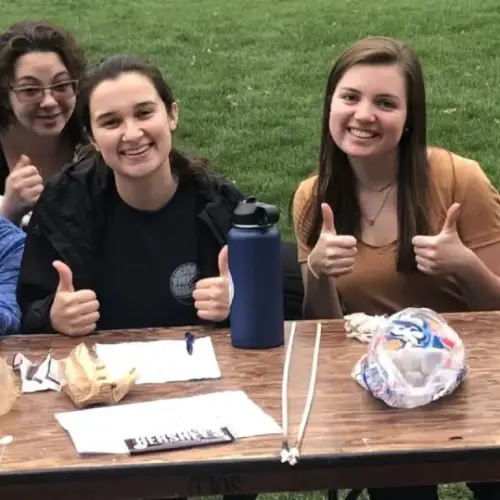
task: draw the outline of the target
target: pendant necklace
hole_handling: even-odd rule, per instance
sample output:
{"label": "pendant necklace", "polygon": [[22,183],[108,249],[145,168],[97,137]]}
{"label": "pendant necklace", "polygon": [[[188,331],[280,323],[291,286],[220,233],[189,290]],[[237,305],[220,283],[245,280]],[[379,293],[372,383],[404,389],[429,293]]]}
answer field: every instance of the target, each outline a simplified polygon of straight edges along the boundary
{"label": "pendant necklace", "polygon": [[[396,185],[392,184],[385,187],[384,189],[388,189],[386,188],[390,187],[392,188],[390,189],[389,188],[384,198],[380,207],[377,212],[374,216],[370,218],[365,215],[364,216],[365,219],[370,226],[373,226],[380,214],[387,201],[389,196],[393,189],[391,189]],[[382,192],[384,190],[382,190],[378,192]]]}

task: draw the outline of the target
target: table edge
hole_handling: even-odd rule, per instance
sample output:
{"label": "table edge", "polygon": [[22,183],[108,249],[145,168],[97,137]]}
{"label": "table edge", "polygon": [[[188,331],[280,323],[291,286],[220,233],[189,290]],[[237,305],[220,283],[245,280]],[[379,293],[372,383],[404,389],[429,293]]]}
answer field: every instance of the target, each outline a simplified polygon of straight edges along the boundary
{"label": "table edge", "polygon": [[374,465],[381,466],[389,466],[399,464],[430,463],[457,462],[500,457],[500,445],[489,447],[468,447],[448,449],[387,451],[377,452],[368,452],[360,454],[344,453],[312,455],[301,457],[297,465],[291,466],[281,463],[279,456],[260,458],[179,462],[175,463],[167,462],[125,464],[98,466],[89,466],[61,467],[49,469],[39,469],[15,471],[0,471],[0,487],[15,484],[19,481],[24,481],[28,478],[33,478],[39,482],[52,481],[64,474],[64,481],[81,480],[82,476],[99,478],[109,480],[111,476],[161,472],[180,476],[202,474],[211,474],[215,475],[237,473],[250,469],[254,472],[264,469],[268,472],[288,472],[280,469],[317,469],[335,466],[339,467],[366,466]]}

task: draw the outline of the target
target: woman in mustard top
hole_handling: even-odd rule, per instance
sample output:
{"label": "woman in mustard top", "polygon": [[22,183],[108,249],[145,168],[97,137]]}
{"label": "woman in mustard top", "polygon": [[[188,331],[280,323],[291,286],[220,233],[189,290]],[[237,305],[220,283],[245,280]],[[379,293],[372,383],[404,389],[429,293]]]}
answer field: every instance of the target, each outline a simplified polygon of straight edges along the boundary
{"label": "woman in mustard top", "polygon": [[[442,149],[427,147],[426,102],[424,80],[419,60],[406,44],[388,38],[374,37],[357,42],[338,59],[330,72],[324,102],[319,171],[299,185],[293,199],[293,214],[305,291],[303,308],[306,319],[338,318],[347,313],[388,314],[409,306],[430,308],[439,312],[500,309],[500,196],[476,162]],[[429,500],[438,498],[437,485],[418,487],[368,490],[372,500],[410,499]],[[500,487],[495,484],[469,484],[477,499],[500,498]]]}

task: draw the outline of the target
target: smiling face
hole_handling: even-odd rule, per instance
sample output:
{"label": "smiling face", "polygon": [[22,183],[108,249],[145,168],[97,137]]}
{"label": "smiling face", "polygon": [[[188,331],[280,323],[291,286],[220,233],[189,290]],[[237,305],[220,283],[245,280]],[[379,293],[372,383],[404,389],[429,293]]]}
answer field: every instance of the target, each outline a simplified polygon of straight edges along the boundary
{"label": "smiling face", "polygon": [[171,133],[177,126],[177,108],[174,102],[169,113],[168,112],[153,83],[148,77],[138,72],[123,73],[114,79],[104,80],[95,87],[90,96],[89,104],[91,129],[94,143],[101,153],[104,159],[116,175],[130,179],[147,177],[153,174],[165,164],[169,165],[169,157],[172,147]]}
{"label": "smiling face", "polygon": [[354,158],[361,158],[384,156],[393,152],[397,148],[403,132],[407,116],[407,94],[404,74],[398,65],[378,65],[358,64],[346,71],[338,83],[333,95],[330,109],[329,126],[332,139],[347,156]]}
{"label": "smiling face", "polygon": [[[21,126],[41,136],[59,136],[74,112],[76,100],[75,93],[75,85],[71,76],[57,53],[53,52],[30,52],[19,57],[15,63],[14,72],[14,78],[11,84],[12,89],[9,94],[10,104],[15,117]],[[39,87],[53,87],[50,91],[41,89]]]}

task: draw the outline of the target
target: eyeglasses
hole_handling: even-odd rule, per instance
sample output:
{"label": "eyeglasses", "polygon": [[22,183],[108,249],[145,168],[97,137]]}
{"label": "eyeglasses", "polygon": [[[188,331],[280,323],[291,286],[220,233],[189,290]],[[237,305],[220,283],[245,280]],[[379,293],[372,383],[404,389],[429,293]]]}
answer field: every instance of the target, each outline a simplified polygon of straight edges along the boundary
{"label": "eyeglasses", "polygon": [[47,91],[53,96],[55,100],[65,100],[74,97],[76,94],[78,83],[76,80],[70,80],[57,83],[47,87],[30,85],[26,86],[11,87],[12,90],[16,95],[19,102],[33,104],[42,102],[45,97]]}

